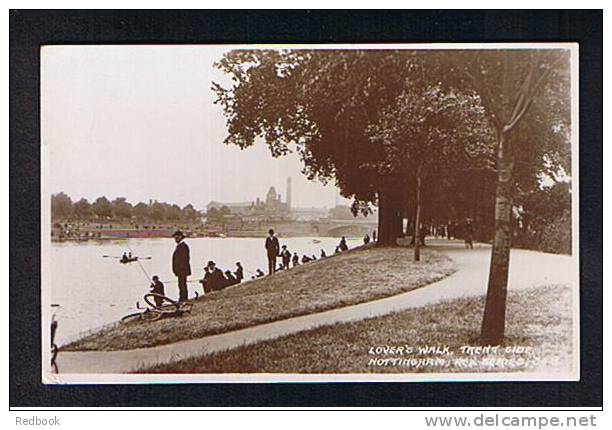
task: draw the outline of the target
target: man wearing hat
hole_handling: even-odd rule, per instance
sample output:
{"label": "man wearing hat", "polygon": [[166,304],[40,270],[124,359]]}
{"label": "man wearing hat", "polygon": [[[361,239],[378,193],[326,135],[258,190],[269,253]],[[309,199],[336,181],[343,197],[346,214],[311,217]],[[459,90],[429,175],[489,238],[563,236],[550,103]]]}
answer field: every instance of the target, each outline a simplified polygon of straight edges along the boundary
{"label": "man wearing hat", "polygon": [[267,252],[268,264],[269,275],[272,275],[276,270],[276,260],[280,252],[280,248],[278,240],[274,235],[274,229],[269,229],[269,235],[266,239],[265,244],[265,248]]}
{"label": "man wearing hat", "polygon": [[179,297],[179,301],[186,301],[188,298],[187,281],[187,277],[191,275],[190,260],[190,254],[189,247],[182,241],[185,237],[183,233],[179,230],[173,234],[173,236],[177,245],[173,254],[172,263],[173,272],[178,279]]}
{"label": "man wearing hat", "polygon": [[220,269],[216,267],[216,263],[212,260],[208,262],[206,267],[208,270],[209,277],[207,281],[209,288],[213,291],[217,291],[223,289],[225,286],[226,281],[225,277],[223,273]]}

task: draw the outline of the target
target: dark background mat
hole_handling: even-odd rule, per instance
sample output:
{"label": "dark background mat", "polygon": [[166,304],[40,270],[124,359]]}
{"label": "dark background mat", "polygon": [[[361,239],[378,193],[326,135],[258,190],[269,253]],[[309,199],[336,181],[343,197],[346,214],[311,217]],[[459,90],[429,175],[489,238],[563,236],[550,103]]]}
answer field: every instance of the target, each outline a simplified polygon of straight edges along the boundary
{"label": "dark background mat", "polygon": [[[600,407],[602,403],[602,98],[602,11],[300,11],[72,11],[14,10],[10,12],[10,277],[8,286],[10,299],[10,407],[50,407],[173,406],[192,407],[215,406],[328,406],[491,407]],[[45,386],[41,382],[40,285],[40,183],[39,48],[43,44],[152,43],[287,43],[446,42],[565,42],[580,42],[580,215],[581,281],[581,382],[496,383],[401,383],[189,384]]]}

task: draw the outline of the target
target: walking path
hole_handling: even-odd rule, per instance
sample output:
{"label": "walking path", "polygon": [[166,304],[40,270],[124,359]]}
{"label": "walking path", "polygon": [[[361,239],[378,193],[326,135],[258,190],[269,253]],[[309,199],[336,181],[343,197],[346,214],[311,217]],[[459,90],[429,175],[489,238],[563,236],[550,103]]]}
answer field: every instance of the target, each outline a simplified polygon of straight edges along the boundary
{"label": "walking path", "polygon": [[[490,246],[478,244],[471,250],[466,250],[462,243],[449,241],[430,241],[430,245],[454,260],[458,269],[456,273],[438,282],[398,295],[350,306],[269,323],[234,331],[155,347],[120,351],[98,351],[60,352],[57,361],[60,375],[45,375],[48,382],[63,382],[62,374],[108,374],[123,373],[165,362],[206,354],[312,329],[318,326],[350,322],[466,296],[477,296],[486,294],[490,254]],[[570,256],[550,254],[524,250],[511,250],[509,289],[514,290],[554,284],[573,284],[577,278],[576,268]]]}

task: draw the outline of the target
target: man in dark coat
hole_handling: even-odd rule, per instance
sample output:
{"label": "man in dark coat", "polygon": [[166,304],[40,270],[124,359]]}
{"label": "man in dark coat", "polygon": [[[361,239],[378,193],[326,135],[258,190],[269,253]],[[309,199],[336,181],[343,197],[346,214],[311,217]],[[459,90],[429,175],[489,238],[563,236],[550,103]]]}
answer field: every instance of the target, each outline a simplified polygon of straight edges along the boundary
{"label": "man in dark coat", "polygon": [[269,231],[269,235],[266,239],[265,246],[267,253],[268,263],[269,275],[272,275],[276,270],[276,260],[279,255],[280,251],[279,241],[274,235],[274,230],[270,229]]}
{"label": "man in dark coat", "polygon": [[206,294],[212,292],[212,289],[210,285],[210,273],[208,267],[206,267],[208,266],[204,267],[204,278],[199,281],[202,285],[203,286],[204,294]]}
{"label": "man in dark coat", "polygon": [[226,279],[223,273],[220,269],[216,267],[216,263],[213,261],[208,261],[207,266],[209,275],[209,279],[206,281],[212,291],[218,291],[222,289],[226,286]]}
{"label": "man in dark coat", "polygon": [[237,262],[236,265],[236,270],[234,273],[235,276],[239,284],[244,278],[244,270],[240,262]]}
{"label": "man in dark coat", "polygon": [[290,264],[291,258],[292,256],[290,251],[288,250],[286,245],[284,245],[283,244],[281,253],[282,261],[282,266],[283,270],[286,270],[290,268]]}
{"label": "man in dark coat", "polygon": [[173,254],[172,263],[173,274],[178,277],[179,301],[186,301],[188,298],[187,281],[187,277],[191,275],[190,260],[190,254],[189,247],[182,241],[185,237],[183,233],[179,230],[174,233],[173,236],[177,245]]}

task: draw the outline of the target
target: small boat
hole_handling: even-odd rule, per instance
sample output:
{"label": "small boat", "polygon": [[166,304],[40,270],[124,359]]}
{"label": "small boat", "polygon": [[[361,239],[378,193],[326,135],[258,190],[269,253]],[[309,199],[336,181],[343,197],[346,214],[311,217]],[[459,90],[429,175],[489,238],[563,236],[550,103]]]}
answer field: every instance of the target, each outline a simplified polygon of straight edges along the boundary
{"label": "small boat", "polygon": [[315,239],[313,239],[312,242],[316,244],[320,243],[322,241]]}
{"label": "small boat", "polygon": [[138,257],[133,257],[129,258],[122,258],[118,261],[122,264],[125,264],[133,262],[138,260]]}

